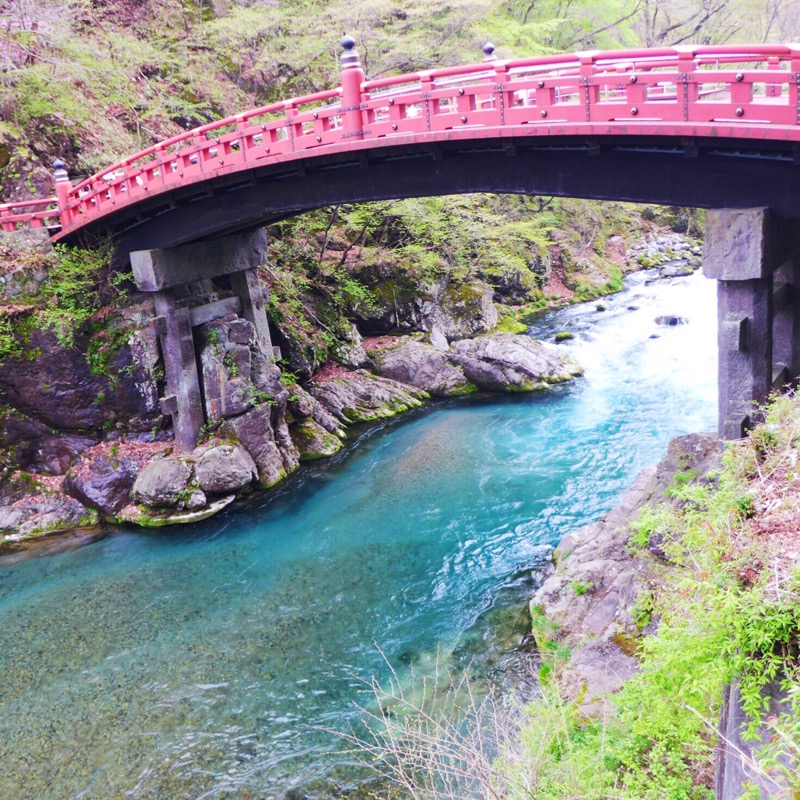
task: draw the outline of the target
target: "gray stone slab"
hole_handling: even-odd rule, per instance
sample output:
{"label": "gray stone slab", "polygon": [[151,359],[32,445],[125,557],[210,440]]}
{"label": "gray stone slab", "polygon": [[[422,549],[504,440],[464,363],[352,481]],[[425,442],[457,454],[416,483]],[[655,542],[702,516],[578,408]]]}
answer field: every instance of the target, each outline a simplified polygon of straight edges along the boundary
{"label": "gray stone slab", "polygon": [[789,381],[796,381],[800,375],[800,259],[792,259],[776,273],[776,281],[780,281],[780,291],[776,288],[774,302],[775,314],[773,324],[773,358],[776,363],[785,365]]}
{"label": "gray stone slab", "polygon": [[755,280],[769,276],[800,250],[800,223],[796,220],[789,220],[777,217],[766,208],[750,208],[746,209],[711,209],[707,211],[703,258],[703,271],[707,277],[726,281]]}
{"label": "gray stone slab", "polygon": [[718,281],[719,413],[719,433],[724,439],[740,438],[755,416],[754,406],[765,402],[772,387],[772,302],[773,296],[772,277],[757,280],[739,281]]}
{"label": "gray stone slab", "polygon": [[219,319],[230,314],[240,314],[242,305],[241,300],[237,297],[232,297],[215,301],[201,306],[197,306],[190,309],[190,315],[191,325],[194,327]]}
{"label": "gray stone slab", "polygon": [[154,292],[197,281],[202,281],[254,268],[265,262],[267,257],[266,234],[262,228],[254,232],[242,233],[206,242],[168,249],[134,251],[130,253],[131,267],[137,287],[142,291]]}

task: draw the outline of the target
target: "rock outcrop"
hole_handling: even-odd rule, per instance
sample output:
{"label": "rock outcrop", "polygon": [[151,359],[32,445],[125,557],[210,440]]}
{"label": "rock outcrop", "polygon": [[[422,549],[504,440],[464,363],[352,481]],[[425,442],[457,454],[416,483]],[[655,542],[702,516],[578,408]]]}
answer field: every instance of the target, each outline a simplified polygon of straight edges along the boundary
{"label": "rock outcrop", "polygon": [[450,345],[436,346],[412,337],[402,337],[389,342],[382,338],[370,351],[376,370],[381,376],[416,386],[433,396],[445,397],[467,394],[477,389],[493,392],[533,391],[543,389],[552,384],[567,381],[583,372],[570,357],[551,346],[519,334],[495,333],[471,339],[459,340]]}
{"label": "rock outcrop", "polygon": [[658,561],[629,548],[630,526],[643,506],[663,500],[665,491],[678,470],[692,468],[701,476],[710,472],[718,462],[721,444],[713,434],[694,434],[676,439],[671,443],[666,457],[658,466],[645,469],[615,508],[600,520],[566,535],[554,552],[556,570],[543,583],[531,601],[531,614],[537,636],[544,638],[553,637],[570,648],[570,658],[560,671],[560,684],[568,696],[579,701],[583,711],[591,716],[604,708],[604,696],[619,689],[624,681],[636,672],[638,661],[633,657],[639,638],[650,629],[640,630],[634,611],[638,598],[645,596],[662,579]]}
{"label": "rock outcrop", "polygon": [[550,384],[563,382],[582,374],[581,368],[567,355],[555,348],[524,335],[500,333],[457,342],[451,348],[453,361],[459,364],[470,381],[480,388],[489,391],[532,391],[547,388]]}
{"label": "rock outcrop", "polygon": [[428,397],[427,392],[392,380],[373,375],[363,369],[344,375],[340,373],[333,377],[313,381],[307,391],[322,404],[327,411],[343,425],[380,420],[421,406],[423,400]]}
{"label": "rock outcrop", "polygon": [[93,525],[97,522],[97,514],[86,507],[76,499],[65,494],[56,488],[51,489],[43,485],[35,483],[26,487],[26,493],[17,499],[5,504],[0,500],[0,533],[6,541],[15,541],[31,536],[38,536]]}
{"label": "rock outcrop", "polygon": [[376,301],[374,305],[358,312],[360,328],[370,334],[426,332],[436,328],[452,341],[491,331],[497,324],[497,311],[493,303],[493,288],[482,281],[452,281],[445,277],[426,283],[415,282],[409,275],[399,274],[384,275],[379,265],[369,265],[358,277],[373,290]]}
{"label": "rock outcrop", "polygon": [[104,456],[93,459],[85,459],[80,468],[76,468],[67,473],[64,483],[64,491],[81,501],[86,506],[97,510],[108,516],[112,516],[129,502],[131,492],[141,467],[140,461],[127,457],[119,458]]}
{"label": "rock outcrop", "polygon": [[403,337],[397,345],[372,352],[376,370],[381,376],[402,383],[412,385],[435,397],[447,397],[467,394],[475,390],[475,386],[468,381],[462,368],[452,363],[449,352],[415,339]]}

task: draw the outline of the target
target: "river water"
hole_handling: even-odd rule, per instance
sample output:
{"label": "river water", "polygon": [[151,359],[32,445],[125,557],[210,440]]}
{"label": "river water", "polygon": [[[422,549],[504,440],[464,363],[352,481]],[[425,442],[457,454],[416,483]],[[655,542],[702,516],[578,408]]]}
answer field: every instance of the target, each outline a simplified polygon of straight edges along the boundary
{"label": "river water", "polygon": [[[103,540],[75,550],[0,567],[0,796],[9,800],[81,798],[277,798],[348,761],[331,753],[342,746],[325,729],[345,729],[371,700],[364,681],[387,676],[389,661],[401,679],[431,672],[436,661],[457,670],[469,664],[480,679],[523,684],[529,654],[517,645],[524,635],[523,609],[549,547],[571,530],[605,513],[642,467],[659,460],[672,436],[716,427],[715,284],[699,276],[654,282],[640,273],[599,312],[594,303],[568,308],[534,325],[531,334],[547,340],[563,329],[576,334],[567,347],[586,370],[586,377],[542,395],[449,401],[361,433],[356,444],[326,463],[302,470],[278,490],[192,529],[151,532],[115,528]],[[689,318],[686,325],[667,327],[654,324],[663,313]]]}

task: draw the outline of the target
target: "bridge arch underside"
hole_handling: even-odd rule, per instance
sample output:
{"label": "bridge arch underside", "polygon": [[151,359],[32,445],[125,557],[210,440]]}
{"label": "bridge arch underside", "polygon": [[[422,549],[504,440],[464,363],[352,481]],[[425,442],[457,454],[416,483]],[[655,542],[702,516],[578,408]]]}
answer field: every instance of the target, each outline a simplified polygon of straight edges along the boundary
{"label": "bridge arch underside", "polygon": [[738,438],[753,423],[753,403],[762,403],[773,388],[797,383],[800,375],[800,144],[790,141],[705,136],[699,137],[610,135],[602,136],[503,137],[382,144],[354,142],[334,154],[324,152],[188,185],[120,210],[58,239],[90,247],[97,236],[114,235],[119,267],[124,268],[135,250],[133,271],[140,289],[155,292],[159,335],[167,369],[168,392],[161,409],[172,415],[178,441],[187,448],[194,447],[203,418],[187,290],[191,281],[229,274],[236,297],[237,309],[255,325],[266,353],[272,351],[264,304],[266,299],[255,272],[267,252],[263,225],[328,205],[434,195],[485,192],[564,196],[709,208],[703,262],[706,276],[718,279],[719,429],[723,438]]}
{"label": "bridge arch underside", "polygon": [[94,236],[114,235],[121,263],[132,250],[169,248],[245,231],[327,205],[412,197],[483,192],[548,195],[712,208],[768,207],[779,217],[800,218],[800,146],[797,142],[706,137],[627,136],[499,138],[442,141],[375,147],[374,142],[354,142],[348,152],[313,156],[215,178],[178,189],[107,216],[62,239],[70,243],[90,242]]}

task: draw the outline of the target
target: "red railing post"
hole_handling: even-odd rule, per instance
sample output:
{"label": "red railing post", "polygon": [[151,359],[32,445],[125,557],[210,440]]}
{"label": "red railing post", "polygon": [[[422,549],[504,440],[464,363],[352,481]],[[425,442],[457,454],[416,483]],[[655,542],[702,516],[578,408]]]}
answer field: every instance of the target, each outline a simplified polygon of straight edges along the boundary
{"label": "red railing post", "polygon": [[679,106],[678,111],[678,118],[688,122],[692,117],[692,109],[698,98],[698,86],[695,76],[695,51],[693,46],[678,46],[674,48],[678,56],[678,75],[676,81],[676,93]]}
{"label": "red railing post", "polygon": [[341,74],[342,98],[342,119],[344,132],[340,138],[363,139],[364,132],[363,127],[362,102],[361,86],[365,78],[364,73],[361,67],[359,55],[355,49],[355,40],[349,36],[345,36],[341,41],[343,52],[341,58],[342,69]]}
{"label": "red railing post", "polygon": [[10,232],[14,231],[16,228],[15,224],[7,219],[12,216],[12,208],[8,205],[4,205],[0,210],[0,227],[2,227],[3,231]]}
{"label": "red railing post", "polygon": [[595,58],[597,53],[593,51],[577,53],[580,63],[580,93],[581,99],[584,109],[584,115],[587,122],[591,121],[592,117],[592,106],[596,104],[598,97],[598,87],[593,84],[593,77],[595,73]]}
{"label": "red railing post", "polygon": [[59,218],[62,229],[69,226],[71,219],[71,215],[68,207],[71,184],[65,163],[59,159],[53,163],[56,194]]}
{"label": "red railing post", "polygon": [[796,124],[800,125],[800,46],[793,45],[789,47],[791,51],[789,86],[789,96],[788,100],[790,107],[796,109],[796,115],[795,120]]}

